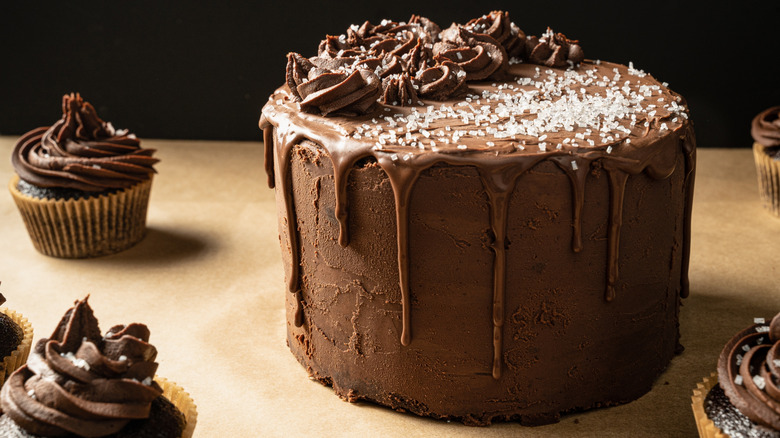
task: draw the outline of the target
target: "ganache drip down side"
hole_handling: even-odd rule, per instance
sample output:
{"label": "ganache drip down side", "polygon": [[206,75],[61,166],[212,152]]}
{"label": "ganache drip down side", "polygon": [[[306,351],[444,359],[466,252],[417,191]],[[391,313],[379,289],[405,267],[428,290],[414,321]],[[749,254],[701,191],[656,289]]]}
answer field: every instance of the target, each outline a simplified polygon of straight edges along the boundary
{"label": "ganache drip down side", "polygon": [[90,192],[127,188],[139,182],[148,180],[155,171],[153,167],[159,160],[153,157],[154,150],[141,148],[139,140],[126,130],[115,130],[111,124],[100,119],[92,105],[82,99],[78,92],[63,96],[62,105],[63,117],[50,127],[41,127],[27,133],[18,140],[12,154],[13,167],[22,180],[39,187],[72,189]]}
{"label": "ganache drip down side", "polygon": [[0,392],[0,407],[18,426],[32,434],[44,436],[60,436],[70,433],[86,437],[100,437],[118,432],[131,420],[148,418],[152,401],[162,394],[162,389],[152,380],[157,369],[156,350],[148,341],[150,332],[145,325],[135,324],[114,326],[102,337],[92,310],[85,299],[78,302],[67,312],[50,338],[38,341],[27,364],[12,374]]}
{"label": "ganache drip down side", "polygon": [[[398,255],[399,288],[401,292],[402,326],[401,345],[412,343],[411,322],[411,292],[409,288],[408,207],[414,184],[422,172],[437,164],[443,163],[454,166],[472,166],[477,168],[488,196],[492,233],[495,239],[491,245],[494,254],[493,321],[493,378],[500,378],[504,311],[506,253],[504,245],[508,198],[522,183],[522,174],[545,159],[555,162],[570,178],[572,191],[572,252],[582,251],[580,215],[586,194],[585,180],[595,162],[607,171],[610,190],[610,214],[608,218],[608,256],[604,300],[609,301],[616,299],[615,287],[619,279],[618,271],[622,205],[626,182],[630,176],[644,173],[655,179],[666,179],[675,171],[678,156],[683,155],[686,205],[684,214],[680,295],[684,297],[688,294],[687,266],[689,254],[690,217],[695,161],[695,138],[686,114],[681,115],[671,110],[663,117],[650,110],[636,127],[636,114],[627,135],[621,138],[602,137],[602,143],[596,147],[584,136],[573,141],[547,145],[546,134],[536,134],[534,140],[509,141],[497,136],[495,141],[471,137],[468,145],[438,143],[429,147],[410,148],[378,141],[366,141],[364,133],[347,132],[336,117],[332,123],[316,115],[298,112],[285,89],[279,89],[264,109],[260,124],[264,131],[269,186],[273,187],[276,171],[285,198],[287,227],[292,253],[292,268],[288,283],[289,292],[296,294],[296,325],[304,324],[303,309],[298,282],[298,250],[295,212],[290,195],[290,163],[292,148],[307,139],[325,149],[333,162],[337,220],[339,224],[339,244],[348,245],[347,181],[350,170],[362,158],[373,157],[389,178],[395,196]],[[533,76],[527,67],[510,69],[508,82],[529,83],[524,78],[540,76],[539,67]],[[361,117],[366,126],[387,120],[389,109],[380,107]],[[645,79],[644,72],[611,64],[616,78],[627,74]],[[652,133],[654,138],[665,135],[663,143],[656,148],[642,148],[641,140]],[[590,65],[572,70],[578,74],[592,70],[607,71],[607,67]],[[660,101],[680,98],[662,89]],[[470,90],[470,99],[479,99],[479,90]],[[657,87],[652,81],[638,80],[646,87]],[[424,128],[416,131],[426,138],[430,137]],[[276,158],[278,169],[267,163]],[[417,110],[413,108],[404,110],[403,115]],[[575,142],[582,142],[584,147],[576,147]],[[389,127],[397,126],[391,121]]]}

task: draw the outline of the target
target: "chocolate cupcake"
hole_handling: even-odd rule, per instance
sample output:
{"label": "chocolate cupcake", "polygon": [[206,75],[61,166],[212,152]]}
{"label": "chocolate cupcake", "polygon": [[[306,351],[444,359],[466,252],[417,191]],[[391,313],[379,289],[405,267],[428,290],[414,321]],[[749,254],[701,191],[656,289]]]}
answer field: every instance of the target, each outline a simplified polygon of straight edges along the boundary
{"label": "chocolate cupcake", "polygon": [[50,127],[42,127],[29,132],[19,139],[12,154],[12,163],[16,172],[9,184],[10,191],[19,209],[35,248],[43,254],[65,258],[80,258],[107,255],[127,249],[142,239],[146,230],[146,216],[153,174],[153,165],[159,161],[152,157],[154,150],[141,148],[139,140],[126,130],[118,130],[98,117],[94,108],[76,93],[63,96],[63,117]]}
{"label": "chocolate cupcake", "polygon": [[84,298],[67,312],[50,338],[39,340],[27,364],[11,375],[0,393],[0,437],[120,437],[189,438],[194,428],[196,413],[194,404],[187,394],[165,380],[154,377],[157,368],[155,347],[148,343],[149,331],[145,324],[115,325],[102,337],[92,310]]}
{"label": "chocolate cupcake", "polygon": [[[31,346],[33,335],[33,330],[31,324],[20,314],[3,306],[0,310],[0,357],[2,360],[0,363],[0,386],[2,386],[8,376],[26,362]],[[0,293],[0,305],[2,305],[6,300],[2,293]]]}
{"label": "chocolate cupcake", "polygon": [[780,313],[768,325],[763,318],[757,318],[754,324],[734,336],[724,347],[718,361],[717,374],[714,373],[699,384],[693,395],[693,409],[701,437],[780,437]]}
{"label": "chocolate cupcake", "polygon": [[759,193],[764,207],[780,218],[780,105],[768,109],[760,113],[752,121],[751,133],[755,141],[753,147],[759,186]]}

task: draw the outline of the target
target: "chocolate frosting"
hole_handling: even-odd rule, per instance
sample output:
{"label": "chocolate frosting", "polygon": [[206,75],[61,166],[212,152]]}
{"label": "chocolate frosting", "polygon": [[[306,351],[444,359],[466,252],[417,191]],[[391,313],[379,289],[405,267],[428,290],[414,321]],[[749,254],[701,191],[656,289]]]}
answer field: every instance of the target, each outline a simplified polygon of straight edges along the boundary
{"label": "chocolate frosting", "polygon": [[767,147],[773,147],[780,146],[780,106],[776,106],[768,109],[760,113],[752,120],[751,133],[755,141]]}
{"label": "chocolate frosting", "polygon": [[411,77],[406,72],[388,77],[382,81],[383,93],[380,102],[384,104],[400,105],[401,106],[416,105],[418,101],[417,91]]}
{"label": "chocolate frosting", "polygon": [[126,188],[149,178],[154,171],[153,165],[159,161],[152,157],[154,150],[141,148],[139,140],[126,130],[115,130],[111,124],[100,119],[92,105],[82,99],[78,92],[63,96],[63,118],[50,127],[42,127],[29,132],[19,139],[12,154],[12,164],[21,179],[39,187],[56,188],[67,188],[91,192]]}
{"label": "chocolate frosting", "polygon": [[510,58],[519,58],[523,56],[526,37],[525,33],[510,20],[508,12],[502,11],[493,11],[489,14],[471,20],[463,26],[471,32],[485,34],[491,37],[501,44]]}
{"label": "chocolate frosting", "polygon": [[754,422],[780,431],[780,313],[767,324],[761,320],[736,335],[725,345],[719,358],[718,365],[719,383],[733,405]]}
{"label": "chocolate frosting", "polygon": [[100,437],[116,433],[133,419],[148,418],[152,401],[163,393],[161,389],[153,380],[157,367],[155,347],[148,343],[149,331],[145,325],[139,324],[112,327],[105,336],[101,336],[97,321],[85,298],[69,309],[50,338],[38,341],[26,365],[12,374],[0,392],[0,405],[4,414],[29,433],[44,436],[59,436],[71,433],[86,437]]}
{"label": "chocolate frosting", "polygon": [[467,74],[466,79],[470,81],[491,78],[502,78],[508,65],[508,56],[503,46],[489,35],[469,32],[464,26],[455,25],[442,33],[443,41],[434,45],[433,50],[437,61],[449,60],[459,65]]}
{"label": "chocolate frosting", "polygon": [[528,50],[529,50],[528,61],[535,64],[545,65],[549,67],[565,67],[570,64],[574,65],[578,64],[584,60],[584,53],[576,40],[570,40],[564,35],[560,33],[554,33],[549,27],[546,32],[541,38],[532,37],[527,40]]}
{"label": "chocolate frosting", "polygon": [[[264,129],[265,159],[269,185],[275,187],[275,172],[280,172],[291,256],[288,290],[297,295],[296,326],[303,324],[295,212],[291,197],[290,164],[293,147],[307,139],[323,147],[333,161],[336,204],[334,208],[339,227],[339,243],[345,247],[349,245],[347,180],[353,165],[363,158],[373,157],[389,177],[396,203],[399,284],[401,292],[402,324],[401,344],[411,343],[411,329],[408,240],[409,198],[419,174],[435,165],[473,166],[479,171],[491,204],[491,232],[495,238],[490,247],[495,251],[494,331],[494,377],[500,378],[504,313],[505,246],[508,199],[521,175],[544,160],[556,163],[570,178],[573,196],[572,251],[582,251],[581,218],[587,176],[593,166],[608,172],[610,184],[610,206],[605,300],[612,301],[616,296],[624,192],[629,175],[644,173],[655,179],[669,178],[681,158],[685,165],[685,204],[681,296],[687,296],[691,205],[695,158],[695,140],[683,100],[641,70],[610,63],[584,63],[575,69],[542,71],[539,67],[524,63],[509,65],[507,74],[514,79],[498,84],[473,82],[464,101],[438,103],[424,100],[425,109],[380,106],[363,116],[325,118],[299,111],[288,87],[279,88],[262,111],[260,126]],[[425,97],[425,85],[419,91]]]}

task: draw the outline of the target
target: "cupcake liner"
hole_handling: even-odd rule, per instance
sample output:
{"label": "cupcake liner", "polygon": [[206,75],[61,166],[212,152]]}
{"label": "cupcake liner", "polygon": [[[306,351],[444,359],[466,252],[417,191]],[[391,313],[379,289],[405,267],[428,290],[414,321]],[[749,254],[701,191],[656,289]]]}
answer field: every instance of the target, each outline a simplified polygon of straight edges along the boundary
{"label": "cupcake liner", "polygon": [[5,379],[12,373],[26,363],[28,357],[31,349],[33,337],[33,328],[26,318],[22,315],[12,310],[5,308],[0,308],[0,312],[5,314],[23,330],[23,337],[17,348],[8,356],[4,357],[1,365],[3,368],[0,373],[0,387],[4,383]]}
{"label": "cupcake liner", "polygon": [[756,168],[758,176],[759,193],[764,207],[775,215],[780,217],[780,161],[776,160],[768,155],[765,151],[766,147],[756,141],[753,146]]}
{"label": "cupcake liner", "polygon": [[728,438],[728,435],[724,434],[708,417],[704,409],[704,401],[711,388],[715,386],[718,382],[718,373],[712,372],[709,377],[705,377],[702,382],[698,383],[696,389],[693,390],[692,401],[692,407],[700,438]]}
{"label": "cupcake liner", "polygon": [[114,193],[97,195],[80,199],[53,199],[37,198],[21,193],[17,187],[19,180],[18,175],[14,175],[9,184],[9,189],[16,203],[36,250],[46,255],[63,258],[82,258],[102,256],[125,250],[140,241],[146,233],[146,217],[152,179],[140,182],[126,189]]}
{"label": "cupcake liner", "polygon": [[184,414],[186,423],[184,431],[182,433],[182,438],[191,438],[197,421],[197,408],[191,396],[175,383],[156,375],[155,380],[163,390],[163,395],[170,401]]}

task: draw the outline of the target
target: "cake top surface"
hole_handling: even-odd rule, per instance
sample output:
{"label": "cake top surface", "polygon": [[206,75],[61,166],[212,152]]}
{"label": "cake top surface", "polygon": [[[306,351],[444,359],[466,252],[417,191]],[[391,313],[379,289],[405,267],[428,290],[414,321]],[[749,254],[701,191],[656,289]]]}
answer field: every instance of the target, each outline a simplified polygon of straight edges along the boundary
{"label": "cake top surface", "polygon": [[12,154],[13,167],[22,180],[39,187],[75,189],[90,192],[126,188],[149,178],[154,171],[153,165],[159,161],[152,157],[154,150],[141,148],[137,137],[125,129],[117,130],[111,124],[100,119],[93,106],[77,93],[72,93],[62,98],[62,118],[49,127],[41,127],[27,133],[18,140]]}
{"label": "cake top surface", "polygon": [[[291,121],[296,126],[314,125],[329,130],[332,137],[350,139],[350,147],[367,148],[390,154],[393,160],[408,160],[419,154],[461,155],[473,153],[528,154],[562,151],[572,154],[597,149],[607,153],[624,146],[638,147],[686,124],[689,112],[681,97],[640,69],[611,63],[585,60],[580,43],[550,30],[540,37],[528,37],[502,12],[498,11],[440,32],[432,21],[415,16],[407,22],[384,21],[379,25],[352,26],[344,36],[328,37],[320,44],[319,55],[308,59],[296,54],[288,55],[287,84],[276,91],[263,109],[264,122],[279,126]],[[504,40],[493,39],[497,27],[503,28]]]}
{"label": "cake top surface", "polygon": [[718,365],[719,382],[732,404],[755,423],[780,431],[780,360],[780,313],[768,323],[762,318],[757,318],[752,325],[736,334],[724,347],[719,358]]}
{"label": "cake top surface", "polygon": [[780,106],[776,106],[767,109],[756,115],[752,121],[751,128],[751,134],[755,141],[767,147],[776,147],[780,146]]}
{"label": "cake top surface", "polygon": [[112,434],[123,428],[130,420],[148,418],[152,401],[162,394],[162,390],[153,380],[157,368],[155,347],[148,343],[149,329],[143,324],[116,325],[101,336],[97,321],[86,299],[77,302],[64,316],[51,336],[38,341],[26,365],[12,373],[0,392],[0,408],[20,427],[32,434],[46,436],[58,436],[72,433],[78,436],[100,437]]}

